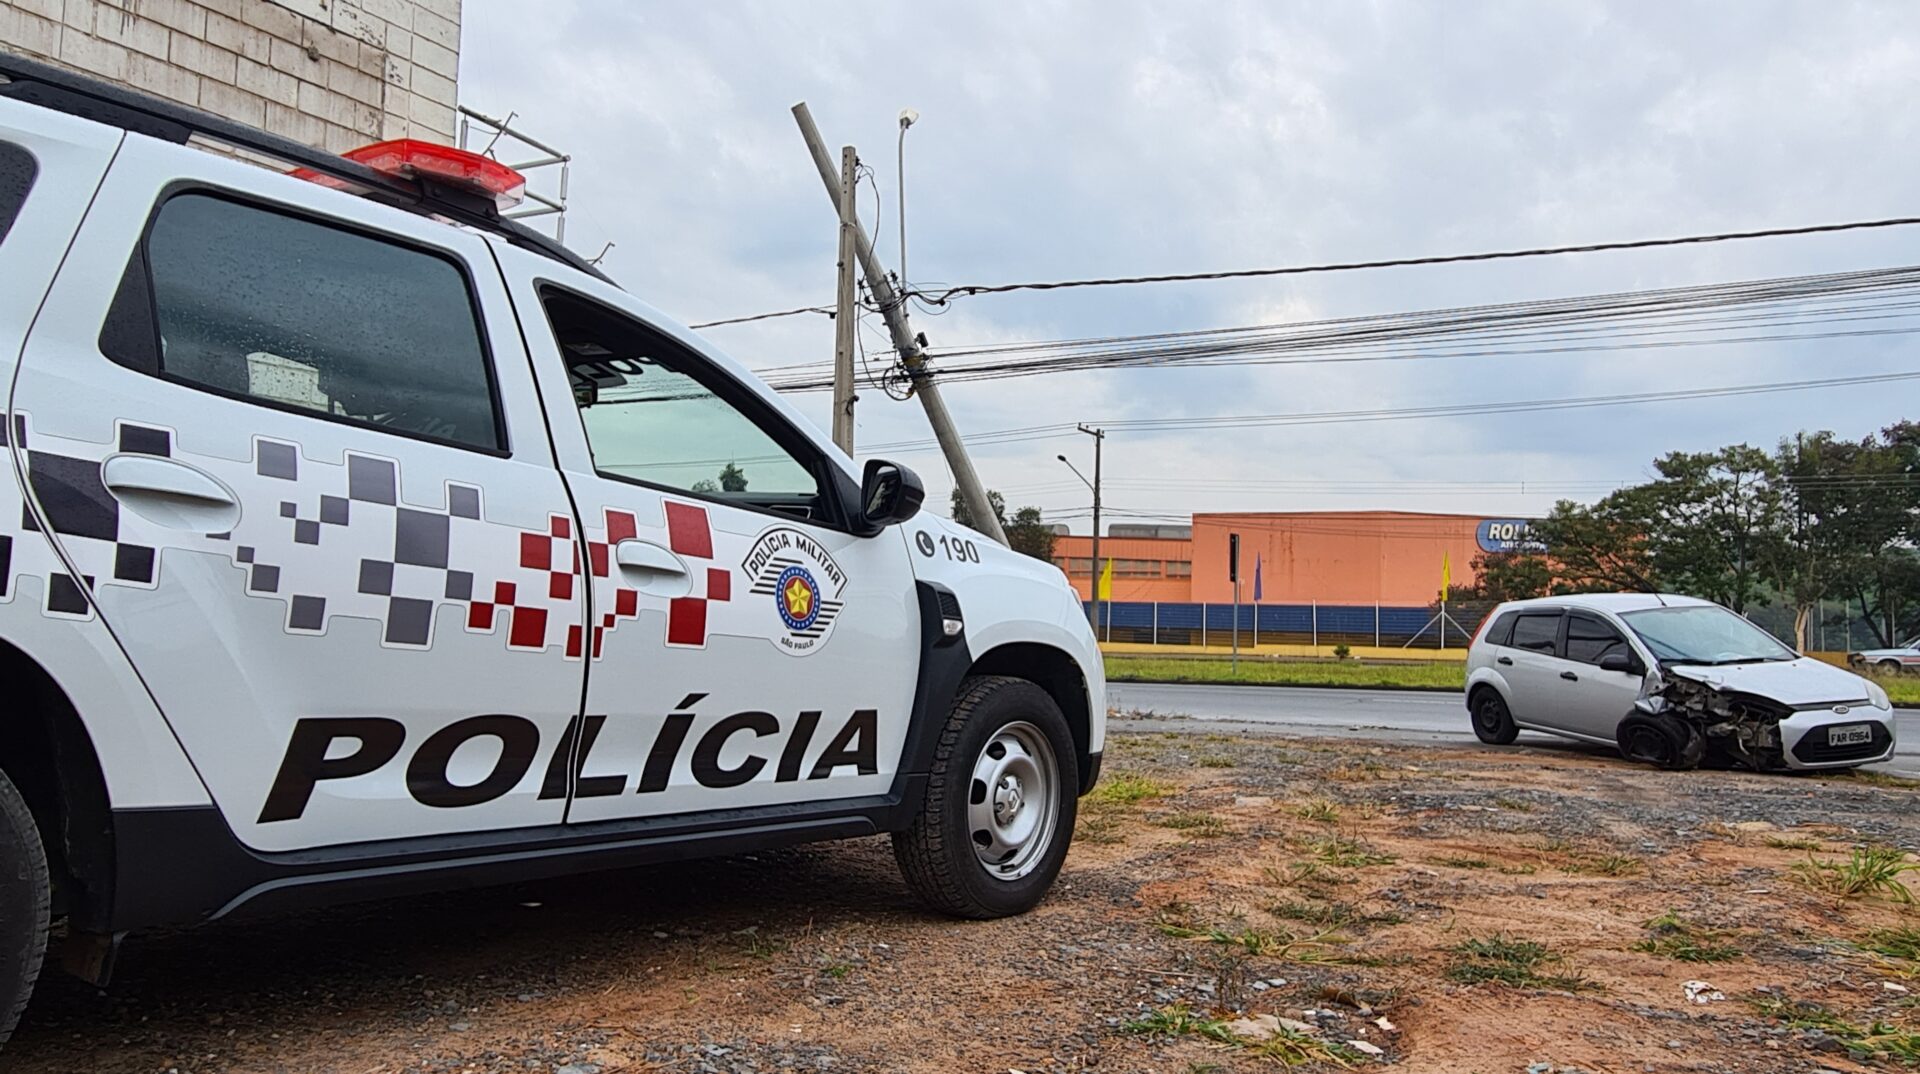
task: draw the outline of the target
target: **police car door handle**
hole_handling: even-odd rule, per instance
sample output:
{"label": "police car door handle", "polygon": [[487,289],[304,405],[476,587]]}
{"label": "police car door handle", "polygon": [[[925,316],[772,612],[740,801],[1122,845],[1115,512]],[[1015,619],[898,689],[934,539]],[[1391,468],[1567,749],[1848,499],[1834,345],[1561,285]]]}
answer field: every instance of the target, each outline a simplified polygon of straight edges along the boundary
{"label": "police car door handle", "polygon": [[626,539],[615,545],[615,561],[623,568],[639,572],[673,575],[685,575],[688,569],[676,554],[661,546],[637,539]]}
{"label": "police car door handle", "polygon": [[100,468],[100,482],[130,512],[155,525],[169,529],[214,533],[230,531],[241,517],[239,498],[218,479],[184,462],[167,457],[137,454],[118,454],[105,459]]}

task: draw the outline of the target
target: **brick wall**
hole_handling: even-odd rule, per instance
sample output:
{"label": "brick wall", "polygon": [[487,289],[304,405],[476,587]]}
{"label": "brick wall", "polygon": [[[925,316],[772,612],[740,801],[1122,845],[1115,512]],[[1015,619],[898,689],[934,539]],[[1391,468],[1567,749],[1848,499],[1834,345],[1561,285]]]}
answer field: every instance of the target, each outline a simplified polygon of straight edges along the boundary
{"label": "brick wall", "polygon": [[0,48],[55,62],[334,151],[389,138],[412,137],[453,142],[461,0],[0,0]]}

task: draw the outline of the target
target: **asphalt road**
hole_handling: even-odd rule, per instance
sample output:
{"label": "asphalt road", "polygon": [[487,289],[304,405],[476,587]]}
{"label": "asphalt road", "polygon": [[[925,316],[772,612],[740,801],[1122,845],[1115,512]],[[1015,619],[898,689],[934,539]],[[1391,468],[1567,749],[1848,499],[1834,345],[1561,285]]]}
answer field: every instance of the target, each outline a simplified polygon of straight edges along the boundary
{"label": "asphalt road", "polygon": [[[1110,683],[1109,706],[1123,714],[1136,714],[1154,728],[1218,730],[1227,725],[1252,725],[1293,734],[1423,743],[1475,743],[1461,696],[1456,693],[1283,687]],[[1896,712],[1896,756],[1892,762],[1874,769],[1920,779],[1920,709],[1903,709]],[[1537,746],[1567,741],[1523,731],[1520,741]],[[1590,748],[1567,742],[1571,748]]]}

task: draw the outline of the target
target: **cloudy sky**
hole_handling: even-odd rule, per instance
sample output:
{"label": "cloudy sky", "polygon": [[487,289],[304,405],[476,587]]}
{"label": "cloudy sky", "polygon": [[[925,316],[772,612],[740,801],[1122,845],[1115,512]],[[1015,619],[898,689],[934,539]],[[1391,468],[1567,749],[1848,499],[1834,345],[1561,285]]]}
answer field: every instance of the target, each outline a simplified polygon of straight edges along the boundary
{"label": "cloudy sky", "polygon": [[[604,267],[627,288],[686,324],[833,300],[834,216],[787,110],[806,99],[832,146],[854,143],[877,174],[879,255],[897,266],[895,138],[902,106],[922,114],[907,138],[908,267],[914,284],[978,283],[1244,268],[1461,252],[1919,215],[1920,6],[1886,3],[1138,3],[1121,0],[943,4],[544,0],[466,0],[461,101],[517,123],[575,155],[567,241],[589,256],[613,242]],[[1144,516],[1205,510],[1398,509],[1520,516],[1644,476],[1654,455],[1825,428],[1854,438],[1915,412],[1916,383],[1521,415],[1108,437],[1108,506]],[[1911,335],[1860,339],[1375,364],[1093,372],[952,386],[948,400],[964,432],[1169,416],[1280,413],[1615,394],[1920,369]],[[1686,248],[1289,278],[974,297],[914,324],[938,347],[1261,324],[1920,263],[1920,228]],[[1088,437],[981,447],[975,459],[988,484],[1085,532],[1086,491],[1054,456],[1090,463]],[[755,368],[830,359],[832,322],[809,316],[707,331],[710,338]],[[857,438],[869,445],[928,436],[919,406],[863,392]],[[951,483],[937,452],[891,453],[919,469],[942,506]],[[828,397],[813,393],[797,402],[824,428]],[[872,317],[865,335],[876,363],[885,341]],[[863,217],[876,220],[873,189],[862,188]]]}

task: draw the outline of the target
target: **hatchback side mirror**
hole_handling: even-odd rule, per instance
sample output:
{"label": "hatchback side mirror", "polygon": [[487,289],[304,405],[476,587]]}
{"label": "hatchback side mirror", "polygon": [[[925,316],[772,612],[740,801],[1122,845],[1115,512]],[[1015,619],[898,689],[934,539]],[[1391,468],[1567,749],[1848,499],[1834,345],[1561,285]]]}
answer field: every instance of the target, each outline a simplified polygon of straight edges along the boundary
{"label": "hatchback side mirror", "polygon": [[1646,669],[1644,665],[1637,655],[1630,652],[1616,652],[1603,655],[1597,666],[1604,671],[1632,674],[1644,674]]}
{"label": "hatchback side mirror", "polygon": [[901,464],[876,459],[866,462],[861,489],[860,514],[868,535],[876,534],[885,527],[907,521],[917,514],[925,498],[925,489],[920,479],[911,469]]}

